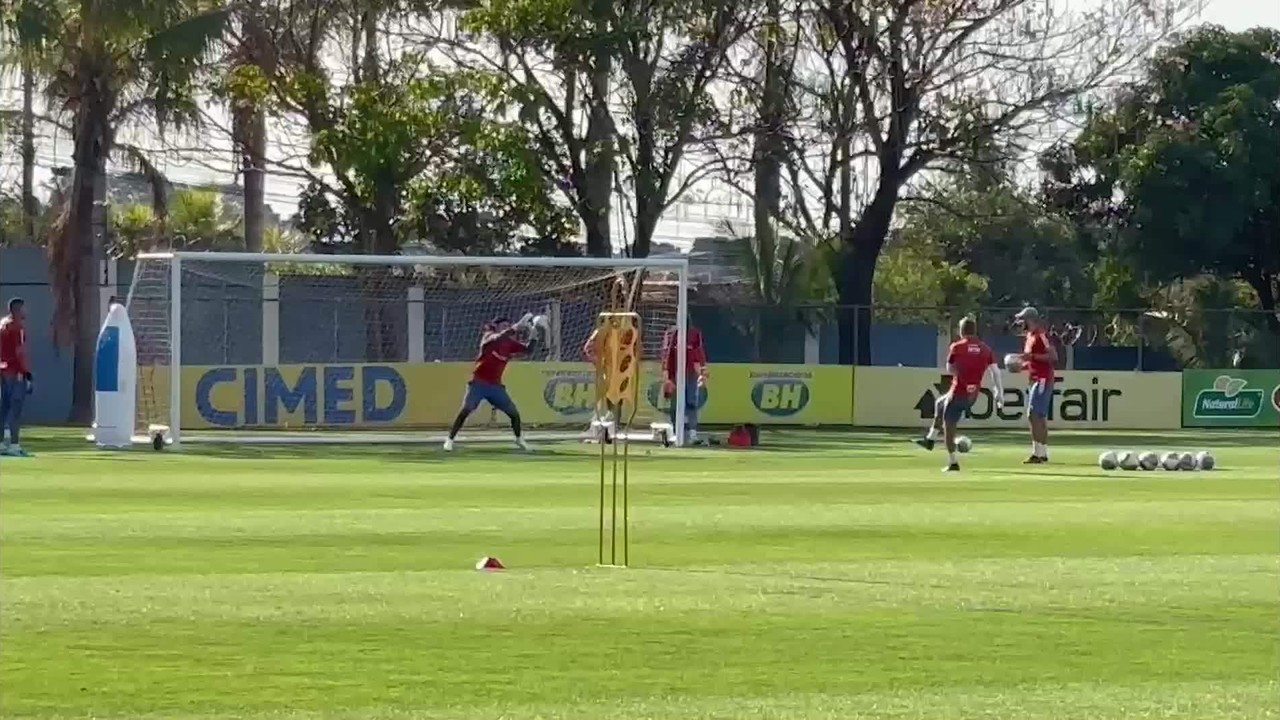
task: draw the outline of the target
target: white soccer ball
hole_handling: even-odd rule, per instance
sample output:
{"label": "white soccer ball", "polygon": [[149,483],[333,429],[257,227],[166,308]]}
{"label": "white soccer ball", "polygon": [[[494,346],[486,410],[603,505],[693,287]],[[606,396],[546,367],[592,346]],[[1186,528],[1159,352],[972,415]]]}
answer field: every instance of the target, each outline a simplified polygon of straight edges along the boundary
{"label": "white soccer ball", "polygon": [[1190,453],[1181,453],[1179,465],[1181,470],[1195,470],[1197,466],[1195,456]]}
{"label": "white soccer ball", "polygon": [[966,436],[960,436],[956,438],[956,448],[959,453],[967,453],[971,451],[972,447],[972,441]]}
{"label": "white soccer ball", "polygon": [[1160,466],[1160,460],[1156,453],[1150,451],[1146,451],[1139,454],[1138,462],[1141,469],[1148,471],[1152,471]]}
{"label": "white soccer ball", "polygon": [[1161,459],[1161,465],[1165,471],[1176,471],[1180,469],[1181,457],[1179,453],[1174,452],[1164,453]]}
{"label": "white soccer ball", "polygon": [[1014,373],[1019,373],[1022,369],[1022,360],[1021,355],[1011,353],[1004,356],[1004,365],[1007,370]]}
{"label": "white soccer ball", "polygon": [[1202,451],[1193,456],[1196,462],[1196,466],[1201,470],[1213,470],[1216,464],[1216,461],[1213,455],[1206,451]]}
{"label": "white soccer ball", "polygon": [[1137,454],[1131,451],[1119,451],[1117,458],[1118,465],[1121,469],[1130,471],[1135,470],[1139,467],[1139,462]]}
{"label": "white soccer ball", "polygon": [[1100,468],[1110,471],[1118,468],[1118,460],[1115,452],[1111,451],[1105,451],[1099,455],[1098,462]]}

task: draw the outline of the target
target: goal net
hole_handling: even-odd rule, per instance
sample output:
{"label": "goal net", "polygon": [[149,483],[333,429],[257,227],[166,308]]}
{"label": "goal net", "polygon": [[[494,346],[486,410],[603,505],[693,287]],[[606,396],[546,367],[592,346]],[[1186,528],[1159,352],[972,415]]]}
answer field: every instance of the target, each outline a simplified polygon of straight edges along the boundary
{"label": "goal net", "polygon": [[[268,255],[241,253],[165,253],[139,255],[126,304],[138,353],[137,434],[151,437],[163,431],[172,442],[227,440],[250,442],[421,442],[441,439],[459,409],[486,324],[501,317],[516,321],[527,313],[544,316],[547,322],[534,331],[529,354],[511,360],[503,379],[531,439],[579,436],[586,432],[595,410],[594,372],[584,348],[603,311],[631,310],[641,315],[644,379],[631,427],[647,429],[651,423],[667,421],[669,403],[683,404],[684,383],[676,383],[677,398],[663,398],[658,366],[665,333],[676,327],[683,344],[688,264],[682,259],[512,258],[396,256]],[[510,439],[508,419],[485,404],[469,418],[459,440]],[[677,437],[684,419],[677,413]]]}

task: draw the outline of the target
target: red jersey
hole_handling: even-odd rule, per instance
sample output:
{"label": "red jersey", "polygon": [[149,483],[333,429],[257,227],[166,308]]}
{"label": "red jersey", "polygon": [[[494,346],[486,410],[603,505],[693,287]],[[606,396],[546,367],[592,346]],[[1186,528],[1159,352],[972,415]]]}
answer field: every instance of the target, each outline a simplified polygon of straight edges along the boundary
{"label": "red jersey", "polygon": [[[1030,355],[1047,354],[1051,346],[1048,337],[1041,331],[1027,333],[1024,348],[1024,354]],[[1053,380],[1055,372],[1054,366],[1051,362],[1031,360],[1027,363],[1027,371],[1031,381],[1044,380]]]}
{"label": "red jersey", "polygon": [[0,317],[0,376],[10,377],[23,375],[31,371],[27,360],[25,346],[25,330],[22,323],[12,316]]}
{"label": "red jersey", "polygon": [[947,363],[954,371],[951,387],[953,393],[972,398],[977,395],[983,384],[983,379],[987,368],[995,363],[994,353],[985,343],[976,338],[963,338],[949,345]]}
{"label": "red jersey", "polygon": [[[698,367],[706,366],[707,362],[702,335],[699,329],[691,326],[686,330],[686,374],[693,374]],[[667,379],[674,380],[677,369],[677,329],[673,327],[666,332],[663,343],[663,366],[664,374]]]}
{"label": "red jersey", "polygon": [[480,351],[475,361],[473,373],[473,380],[501,386],[503,373],[512,356],[525,352],[529,347],[508,335],[501,335],[492,339],[487,335],[482,339]]}

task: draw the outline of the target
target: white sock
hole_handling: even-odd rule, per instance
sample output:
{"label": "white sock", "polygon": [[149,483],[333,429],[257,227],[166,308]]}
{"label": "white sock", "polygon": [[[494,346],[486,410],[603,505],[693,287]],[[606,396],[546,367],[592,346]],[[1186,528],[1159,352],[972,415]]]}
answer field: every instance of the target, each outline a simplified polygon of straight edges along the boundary
{"label": "white sock", "polygon": [[926,439],[932,441],[936,440],[939,433],[936,427],[931,426],[928,431],[926,435]]}
{"label": "white sock", "polygon": [[1039,456],[1039,443],[1033,440],[1032,445],[1032,456]]}
{"label": "white sock", "polygon": [[1033,452],[1036,456],[1043,457],[1047,456],[1047,449],[1045,445],[1037,442],[1033,444]]}
{"label": "white sock", "polygon": [[953,465],[958,464],[957,456],[955,452],[948,452],[948,461],[949,465]]}

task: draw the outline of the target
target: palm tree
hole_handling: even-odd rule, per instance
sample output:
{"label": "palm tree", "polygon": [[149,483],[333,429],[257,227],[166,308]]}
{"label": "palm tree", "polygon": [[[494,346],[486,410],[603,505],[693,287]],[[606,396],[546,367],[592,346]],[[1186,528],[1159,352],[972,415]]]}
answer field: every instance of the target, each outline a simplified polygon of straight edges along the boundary
{"label": "palm tree", "polygon": [[11,55],[0,59],[6,64],[17,64],[21,78],[22,106],[18,120],[20,131],[20,153],[22,165],[21,208],[21,236],[26,243],[34,243],[36,218],[39,208],[34,192],[35,148],[35,111],[36,63],[45,46],[57,30],[44,24],[45,14],[37,10],[38,6],[21,4],[12,7],[0,17],[0,38],[7,47],[14,48]]}
{"label": "palm tree", "polygon": [[738,239],[738,255],[752,306],[747,309],[745,327],[754,337],[757,362],[780,362],[782,353],[788,341],[787,328],[799,326],[811,331],[827,319],[825,306],[835,298],[831,271],[833,251],[829,243],[811,244],[801,240],[779,235],[774,227],[761,236]]}
{"label": "palm tree", "polygon": [[51,283],[55,297],[54,336],[61,345],[74,345],[73,420],[86,421],[92,411],[92,364],[100,307],[92,284],[104,255],[104,217],[105,173],[108,159],[114,157],[136,166],[153,182],[157,215],[164,216],[164,181],[138,149],[116,141],[117,130],[132,123],[154,123],[159,132],[199,122],[194,84],[206,66],[204,60],[221,35],[232,7],[203,0],[18,0],[19,11],[40,27],[55,29],[33,66],[45,81],[45,93],[56,113],[69,120],[73,146],[72,176],[66,201],[52,227],[49,240]]}

